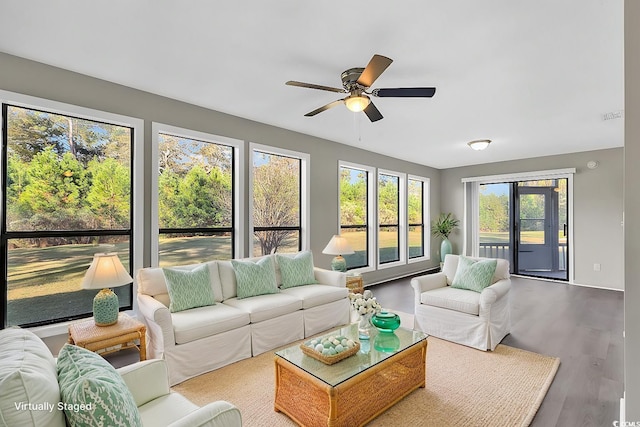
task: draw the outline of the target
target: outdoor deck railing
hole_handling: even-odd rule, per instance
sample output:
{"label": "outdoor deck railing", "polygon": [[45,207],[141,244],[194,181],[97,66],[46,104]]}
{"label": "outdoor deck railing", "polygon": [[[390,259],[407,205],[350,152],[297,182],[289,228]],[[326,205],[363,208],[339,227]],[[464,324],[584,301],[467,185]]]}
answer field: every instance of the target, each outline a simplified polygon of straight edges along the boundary
{"label": "outdoor deck railing", "polygon": [[[510,243],[480,243],[479,257],[510,259],[511,259],[510,255],[511,247]],[[567,247],[566,243],[560,243],[558,247],[559,255],[558,271],[566,271]]]}

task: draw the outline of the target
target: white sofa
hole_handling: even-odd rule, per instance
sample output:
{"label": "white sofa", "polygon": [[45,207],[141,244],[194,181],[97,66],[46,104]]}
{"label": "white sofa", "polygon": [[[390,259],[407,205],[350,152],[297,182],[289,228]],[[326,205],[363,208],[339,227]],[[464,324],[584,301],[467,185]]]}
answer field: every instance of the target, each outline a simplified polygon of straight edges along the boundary
{"label": "white sofa", "polygon": [[[68,420],[61,405],[80,405],[76,402],[62,400],[58,376],[60,367],[44,343],[34,334],[27,329],[9,328],[0,331],[0,426],[41,427],[54,427],[67,425]],[[120,374],[123,381],[115,382],[106,375],[91,376],[97,382],[102,380],[114,385],[119,396],[126,395],[130,392],[143,425],[153,427],[169,426],[176,427],[241,427],[241,415],[236,407],[226,401],[218,401],[199,407],[178,393],[170,392],[165,362],[161,360],[150,360],[129,365],[116,371],[97,355],[92,354],[97,360],[90,367],[95,367],[100,362],[116,376]],[[97,402],[106,397],[83,392],[81,400]],[[75,406],[80,411],[89,411],[86,407]],[[84,376],[77,381],[85,382]],[[112,424],[106,419],[105,425]],[[88,353],[88,350],[78,349]]]}
{"label": "white sofa", "polygon": [[[414,328],[433,336],[483,350],[494,350],[497,345],[510,331],[509,292],[511,285],[508,260],[497,259],[496,268],[490,285],[480,292],[464,289],[452,288],[451,286],[458,267],[459,255],[446,255],[443,267],[441,272],[414,278],[411,282],[415,296],[415,307]],[[478,260],[486,258],[472,258]]]}
{"label": "white sofa", "polygon": [[[216,304],[173,313],[168,309],[170,301],[165,278],[162,268],[144,268],[137,271],[138,299],[138,308],[147,327],[148,350],[150,357],[164,359],[168,365],[170,385],[174,385],[187,379],[326,330],[349,322],[350,307],[346,285],[346,274],[314,267],[314,276],[318,283],[282,289],[277,293],[238,299],[236,277],[231,261],[211,261],[207,263]],[[246,260],[255,261],[267,257],[275,264],[277,285],[282,283],[276,254]],[[191,270],[203,264],[194,264],[175,268]]]}

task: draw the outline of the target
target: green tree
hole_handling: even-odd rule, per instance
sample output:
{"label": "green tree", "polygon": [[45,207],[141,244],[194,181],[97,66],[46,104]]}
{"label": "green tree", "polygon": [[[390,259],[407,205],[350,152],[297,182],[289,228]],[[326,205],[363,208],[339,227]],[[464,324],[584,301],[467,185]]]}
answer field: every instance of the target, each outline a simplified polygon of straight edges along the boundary
{"label": "green tree", "polygon": [[378,214],[380,224],[399,224],[399,206],[398,177],[381,174],[378,183]]}
{"label": "green tree", "polygon": [[366,224],[367,218],[367,191],[366,172],[348,168],[341,168],[340,175],[340,213],[342,225],[357,225]]}
{"label": "green tree", "polygon": [[130,223],[130,183],[131,181],[129,169],[122,166],[116,159],[108,158],[103,161],[94,160],[90,162],[87,170],[91,177],[91,184],[86,199],[92,212],[97,220],[100,228],[128,228]]}
{"label": "green tree", "polygon": [[176,227],[215,227],[231,225],[231,205],[220,195],[231,192],[230,182],[224,179],[224,175],[214,169],[208,174],[202,166],[194,166],[178,184],[173,213],[176,217]]}
{"label": "green tree", "polygon": [[12,106],[8,108],[8,152],[19,156],[21,160],[28,162],[37,154],[41,152],[47,147],[51,147],[53,151],[60,156],[68,152],[86,166],[90,160],[96,156],[102,157],[105,144],[112,138],[118,141],[118,134],[125,134],[122,127],[102,124],[98,127],[94,121]]}
{"label": "green tree", "polygon": [[410,180],[408,182],[408,220],[409,224],[417,224],[422,223],[423,219],[423,190],[422,181]]}
{"label": "green tree", "polygon": [[70,153],[65,153],[60,160],[50,145],[34,156],[26,171],[27,182],[19,196],[18,202],[33,214],[38,213],[51,213],[63,209],[77,209],[80,205],[80,198],[87,185],[84,169]]}
{"label": "green tree", "polygon": [[491,193],[489,194],[480,194],[479,201],[479,221],[480,231],[487,232],[508,232],[509,222],[509,215],[508,204],[509,200],[507,194],[499,195]]}

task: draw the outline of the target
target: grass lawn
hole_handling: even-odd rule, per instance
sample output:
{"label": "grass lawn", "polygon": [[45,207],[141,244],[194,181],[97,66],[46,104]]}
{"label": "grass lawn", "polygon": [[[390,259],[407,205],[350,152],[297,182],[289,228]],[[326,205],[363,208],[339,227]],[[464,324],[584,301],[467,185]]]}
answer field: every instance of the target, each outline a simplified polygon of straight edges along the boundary
{"label": "grass lawn", "polygon": [[[118,252],[124,265],[129,269],[125,255],[129,251],[128,241],[112,245],[101,245],[83,244],[56,246],[43,248],[27,248],[11,249],[9,253],[8,276],[8,301],[80,291],[83,277],[90,264],[94,254],[98,252]],[[162,267],[202,262],[217,259],[229,259],[231,254],[230,250],[231,238],[227,236],[204,236],[198,237],[162,238],[159,243],[159,250]],[[397,234],[392,232],[381,232],[379,238],[381,245],[381,257],[396,257]],[[359,231],[345,234],[353,245],[356,252],[363,254],[366,242],[366,232]],[[420,242],[421,236],[419,232],[411,232],[409,237],[412,247],[418,245],[412,242]],[[286,253],[296,248],[282,248]]]}

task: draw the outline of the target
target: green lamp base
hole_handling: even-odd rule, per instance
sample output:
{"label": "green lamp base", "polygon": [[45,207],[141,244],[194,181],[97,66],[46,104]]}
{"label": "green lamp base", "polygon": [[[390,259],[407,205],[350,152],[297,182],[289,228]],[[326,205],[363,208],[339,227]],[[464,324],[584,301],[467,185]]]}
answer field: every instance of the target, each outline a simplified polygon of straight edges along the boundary
{"label": "green lamp base", "polygon": [[109,326],[117,323],[119,311],[119,303],[117,295],[110,289],[104,288],[94,297],[93,304],[93,313],[95,324],[98,326]]}
{"label": "green lamp base", "polygon": [[347,267],[346,260],[340,255],[339,255],[332,259],[331,266],[332,270],[335,271],[345,272],[347,271]]}

